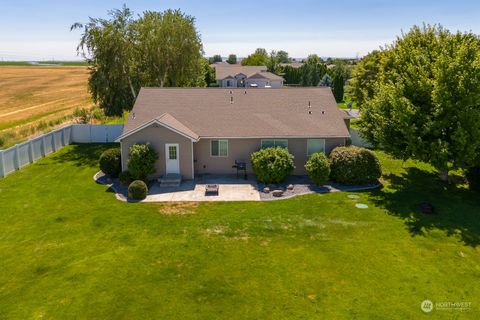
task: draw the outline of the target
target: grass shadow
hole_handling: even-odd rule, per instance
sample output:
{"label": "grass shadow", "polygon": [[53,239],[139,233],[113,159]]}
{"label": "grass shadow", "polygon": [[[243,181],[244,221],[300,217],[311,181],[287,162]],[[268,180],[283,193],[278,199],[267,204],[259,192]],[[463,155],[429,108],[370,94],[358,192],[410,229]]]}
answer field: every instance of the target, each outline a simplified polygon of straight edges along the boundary
{"label": "grass shadow", "polygon": [[[388,210],[390,214],[402,218],[412,236],[425,235],[428,231],[436,229],[444,231],[449,236],[458,236],[465,245],[475,247],[480,244],[480,199],[479,195],[453,184],[447,184],[439,180],[435,173],[427,171],[414,167],[409,167],[404,174],[390,174],[383,177],[388,187],[371,192],[370,198],[375,204]],[[423,202],[431,202],[435,208],[435,214],[422,214],[418,205]]]}
{"label": "grass shadow", "polygon": [[51,158],[53,161],[61,163],[70,163],[78,167],[83,166],[98,167],[98,161],[100,156],[106,149],[119,147],[119,144],[73,144],[69,147],[72,148],[67,152],[61,152],[54,154]]}

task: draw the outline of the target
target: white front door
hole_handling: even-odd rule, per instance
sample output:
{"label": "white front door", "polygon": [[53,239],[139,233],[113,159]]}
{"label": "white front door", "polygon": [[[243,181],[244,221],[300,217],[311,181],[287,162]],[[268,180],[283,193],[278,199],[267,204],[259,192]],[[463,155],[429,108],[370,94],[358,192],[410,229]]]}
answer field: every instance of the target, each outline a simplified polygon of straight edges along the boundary
{"label": "white front door", "polygon": [[172,174],[170,173],[178,174],[180,173],[179,162],[179,144],[165,144],[166,167],[166,174]]}

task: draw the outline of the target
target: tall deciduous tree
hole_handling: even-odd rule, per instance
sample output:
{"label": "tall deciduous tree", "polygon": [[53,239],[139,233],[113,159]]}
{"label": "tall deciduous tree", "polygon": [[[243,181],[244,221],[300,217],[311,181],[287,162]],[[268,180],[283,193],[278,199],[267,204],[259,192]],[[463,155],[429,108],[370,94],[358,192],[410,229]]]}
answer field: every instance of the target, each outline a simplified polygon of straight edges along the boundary
{"label": "tall deciduous tree", "polygon": [[107,115],[121,115],[123,110],[131,108],[136,96],[138,88],[138,77],[135,72],[135,67],[133,61],[134,48],[130,26],[133,20],[133,14],[125,5],[122,9],[109,11],[110,19],[91,18],[87,24],[75,23],[70,29],[84,29],[77,49],[88,62],[90,75],[88,83],[94,102],[104,109]]}
{"label": "tall deciduous tree", "polygon": [[374,94],[374,85],[380,71],[382,57],[384,56],[382,51],[375,50],[364,57],[362,59],[353,70],[352,74],[352,78],[350,81],[350,94],[352,98],[357,104],[358,106],[362,107],[366,100],[372,98]]}
{"label": "tall deciduous tree", "polygon": [[133,19],[133,13],[125,6],[120,10],[109,11],[110,19],[91,18],[87,24],[75,23],[71,29],[79,28],[84,30],[77,50],[87,59],[90,69],[89,87],[94,100],[109,115],[121,115],[123,110],[130,110],[141,86],[205,86],[204,68],[202,62],[202,44],[194,24],[194,18],[185,14],[178,10],[167,10],[163,12],[146,11],[137,19]]}
{"label": "tall deciduous tree", "polygon": [[467,168],[479,163],[480,150],[480,40],[476,35],[469,33],[464,34],[460,33],[452,34],[440,26],[430,26],[418,27],[414,26],[408,33],[397,39],[395,43],[383,51],[384,58],[380,61],[378,74],[372,84],[373,96],[366,98],[365,107],[361,117],[361,131],[368,140],[376,145],[380,145],[393,155],[404,159],[412,158],[430,163],[438,170],[442,179],[447,180],[450,168]]}
{"label": "tall deciduous tree", "polygon": [[230,64],[236,64],[237,62],[237,56],[234,54],[230,54],[228,57],[227,62]]}
{"label": "tall deciduous tree", "polygon": [[198,86],[203,74],[202,61],[202,43],[194,25],[194,18],[183,13],[179,10],[168,10],[161,12],[147,11],[137,20],[132,25],[134,32],[136,44],[135,58],[142,77],[141,82],[143,86]]}
{"label": "tall deciduous tree", "polygon": [[218,54],[214,55],[212,58],[211,56],[210,63],[214,63],[221,62],[223,61],[221,55]]}
{"label": "tall deciduous tree", "polygon": [[257,48],[255,52],[242,60],[242,65],[247,66],[266,66],[269,62],[269,56],[266,50],[262,48]]}

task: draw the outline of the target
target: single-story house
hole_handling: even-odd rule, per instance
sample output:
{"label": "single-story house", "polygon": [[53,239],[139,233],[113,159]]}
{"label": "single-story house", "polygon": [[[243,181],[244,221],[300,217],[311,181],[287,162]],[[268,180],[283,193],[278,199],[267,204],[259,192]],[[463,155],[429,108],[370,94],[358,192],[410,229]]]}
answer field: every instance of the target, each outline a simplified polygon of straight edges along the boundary
{"label": "single-story house", "polygon": [[217,84],[221,87],[236,88],[234,87],[261,88],[281,88],[285,79],[275,74],[267,71],[267,66],[248,66],[224,64],[219,63],[214,65]]}
{"label": "single-story house", "polygon": [[129,150],[134,143],[150,143],[159,155],[156,165],[156,178],[168,174],[180,174],[183,179],[192,179],[198,174],[228,174],[236,172],[232,168],[236,161],[247,163],[247,172],[252,172],[249,155],[262,148],[276,146],[287,147],[290,153],[294,155],[296,168],[293,174],[300,175],[305,174],[304,165],[310,155],[316,152],[324,152],[328,154],[334,147],[346,145],[350,138],[344,113],[338,108],[330,88],[320,87],[311,88],[287,88],[264,90],[209,88],[142,88],[124,127],[123,134],[116,140],[121,143],[122,161],[122,169],[127,170]]}

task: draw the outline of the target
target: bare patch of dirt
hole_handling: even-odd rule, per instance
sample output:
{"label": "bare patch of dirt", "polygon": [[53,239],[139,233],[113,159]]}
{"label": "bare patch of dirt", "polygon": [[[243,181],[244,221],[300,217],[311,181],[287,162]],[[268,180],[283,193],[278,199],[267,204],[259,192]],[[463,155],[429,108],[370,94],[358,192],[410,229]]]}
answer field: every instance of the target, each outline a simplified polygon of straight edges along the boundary
{"label": "bare patch of dirt", "polygon": [[166,215],[185,215],[192,214],[196,213],[196,209],[198,208],[199,204],[194,202],[182,202],[180,203],[167,203],[161,206],[159,210],[160,213]]}

